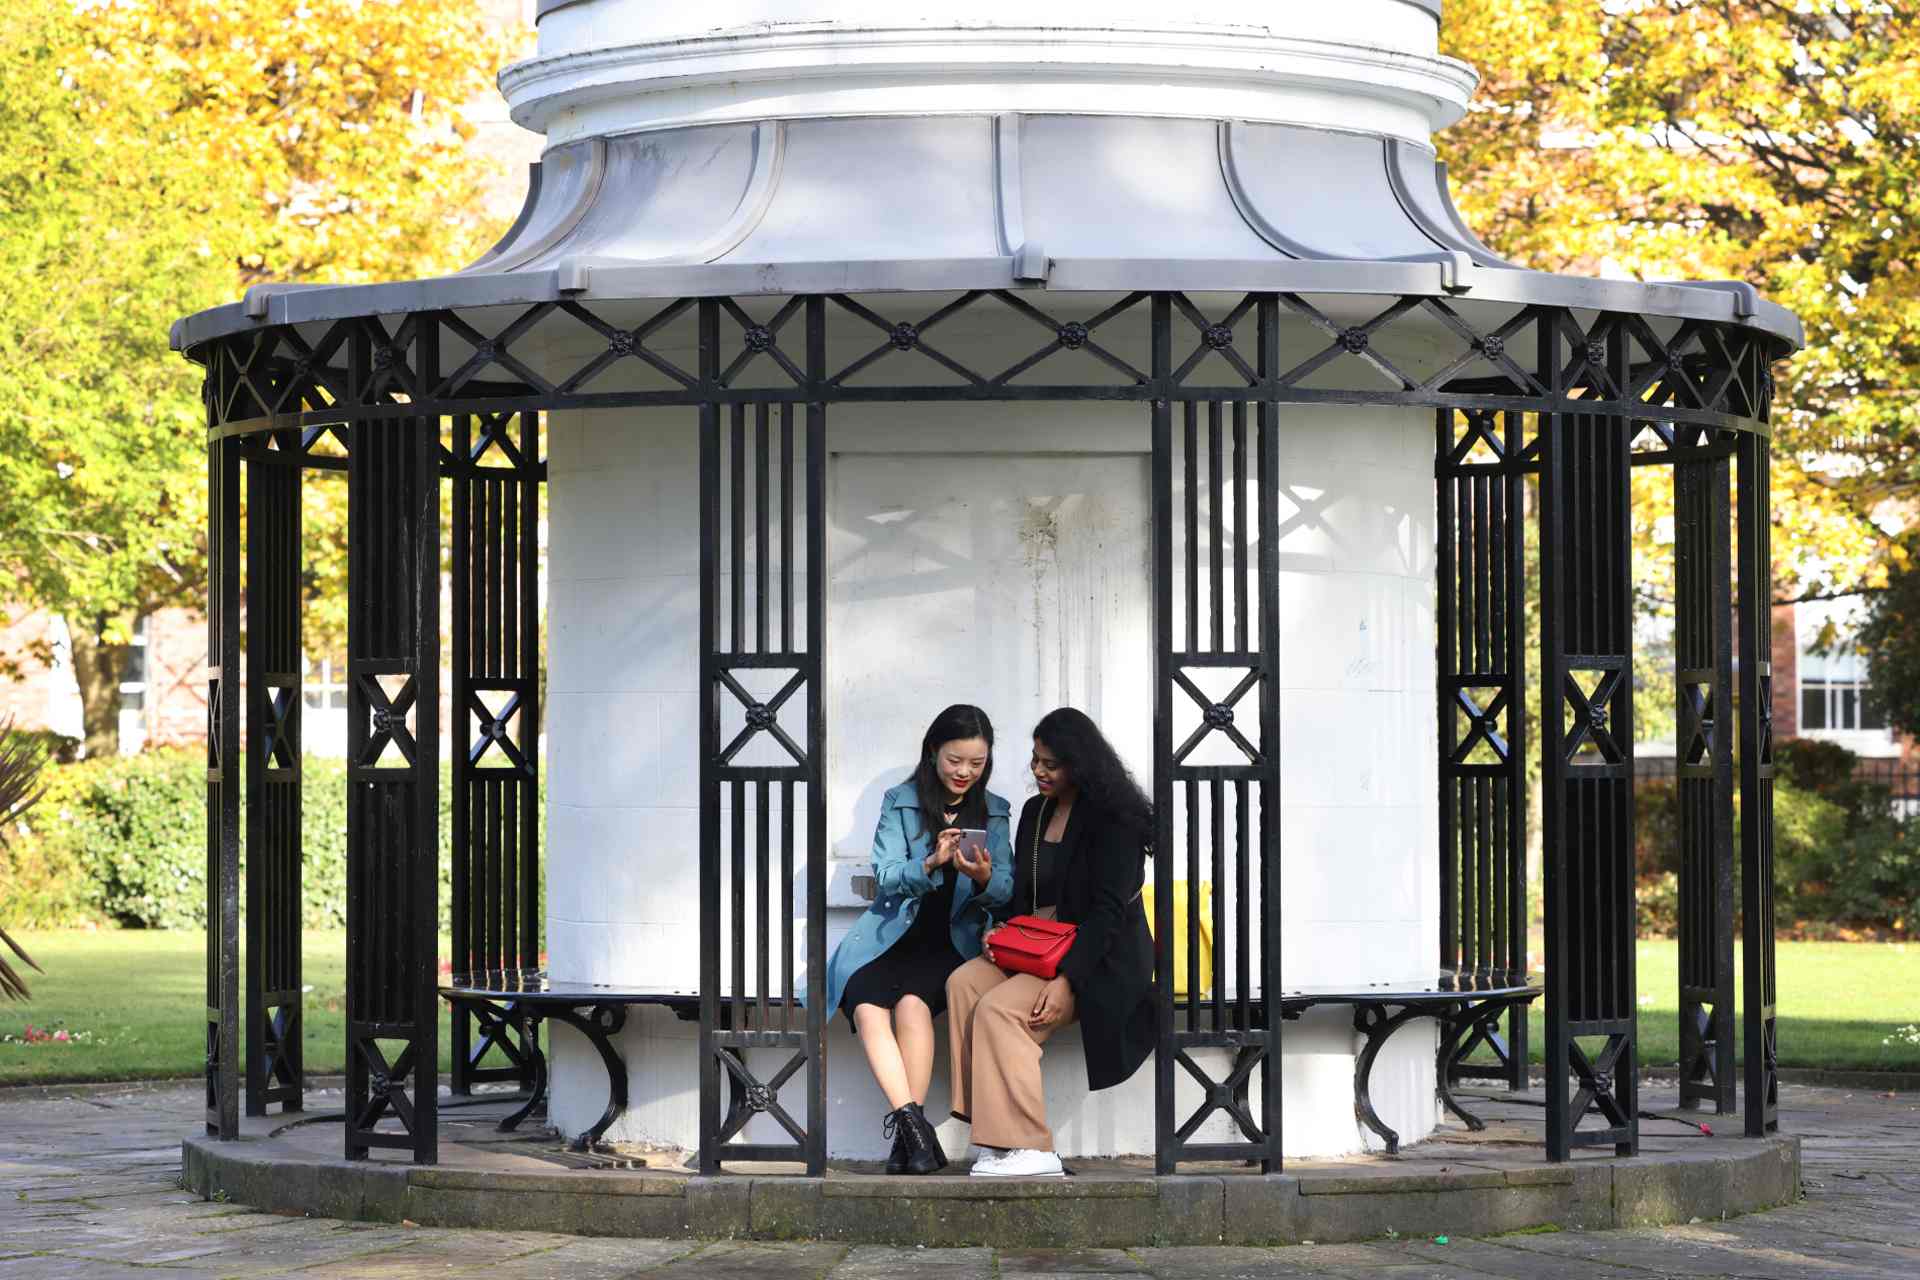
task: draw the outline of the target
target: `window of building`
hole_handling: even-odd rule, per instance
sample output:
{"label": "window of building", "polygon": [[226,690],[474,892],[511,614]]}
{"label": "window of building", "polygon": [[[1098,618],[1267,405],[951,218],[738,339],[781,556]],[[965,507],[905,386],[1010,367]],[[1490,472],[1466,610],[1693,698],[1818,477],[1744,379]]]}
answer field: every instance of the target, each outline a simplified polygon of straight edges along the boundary
{"label": "window of building", "polygon": [[1880,734],[1891,743],[1886,716],[1871,688],[1867,663],[1846,639],[1858,625],[1857,601],[1851,600],[1803,604],[1795,611],[1801,650],[1798,660],[1799,731],[1804,734]]}
{"label": "window of building", "polygon": [[121,754],[132,754],[142,750],[148,738],[148,716],[150,697],[150,618],[142,616],[137,622],[131,637],[119,685],[118,741]]}

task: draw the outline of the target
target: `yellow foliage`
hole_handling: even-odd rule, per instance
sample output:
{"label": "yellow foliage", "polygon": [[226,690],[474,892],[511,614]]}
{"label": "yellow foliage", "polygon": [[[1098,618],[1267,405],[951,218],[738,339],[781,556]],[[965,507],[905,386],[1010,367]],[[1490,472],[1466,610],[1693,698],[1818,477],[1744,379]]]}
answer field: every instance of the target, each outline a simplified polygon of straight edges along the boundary
{"label": "yellow foliage", "polygon": [[1778,595],[1789,596],[1878,584],[1885,539],[1867,518],[1889,502],[1911,503],[1920,471],[1920,235],[1910,211],[1920,174],[1920,19],[1911,0],[1842,3],[1837,0],[1615,0],[1571,5],[1553,0],[1449,0],[1445,51],[1474,63],[1484,77],[1468,118],[1440,138],[1465,216],[1500,250],[1525,265],[1641,279],[1715,278],[1748,280],[1802,317],[1808,348],[1778,370],[1774,496]]}

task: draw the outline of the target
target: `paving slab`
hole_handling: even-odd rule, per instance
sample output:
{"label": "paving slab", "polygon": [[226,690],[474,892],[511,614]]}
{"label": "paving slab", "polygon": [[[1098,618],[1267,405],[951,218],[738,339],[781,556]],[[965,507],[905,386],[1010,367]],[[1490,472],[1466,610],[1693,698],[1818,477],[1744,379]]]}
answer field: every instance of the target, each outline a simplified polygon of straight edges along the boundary
{"label": "paving slab", "polygon": [[[399,1194],[347,1192],[337,1128],[311,1124],[291,1132],[327,1165],[297,1175],[344,1207],[392,1211],[391,1225],[264,1213],[183,1193],[179,1134],[200,1132],[197,1089],[178,1086],[101,1089],[82,1097],[0,1090],[0,1279],[319,1276],[603,1280],[650,1276],[953,1280],[1153,1275],[1171,1280],[1238,1280],[1244,1276],[1383,1276],[1396,1280],[1482,1276],[1520,1280],[1651,1280],[1658,1276],[1885,1280],[1920,1276],[1920,1095],[1794,1085],[1782,1088],[1782,1129],[1798,1136],[1806,1198],[1767,1213],[1719,1218],[1710,1190],[1681,1194],[1700,1222],[1633,1230],[1476,1235],[1471,1224],[1388,1239],[1269,1248],[1219,1242],[1068,1249],[1017,1247],[1012,1239],[957,1250],[812,1241],[587,1239],[516,1227],[553,1224],[537,1217],[471,1231],[398,1225],[412,1197],[482,1191],[499,1170],[535,1172],[554,1189],[591,1186],[608,1198],[678,1204],[718,1233],[773,1217],[823,1228],[859,1206],[901,1204],[891,1180],[847,1170],[755,1195],[772,1177],[699,1180],[671,1167],[641,1174],[580,1172],[546,1157],[558,1146],[543,1135],[488,1140],[482,1115],[458,1127],[474,1139],[416,1186],[402,1160],[362,1165]],[[1133,1214],[1185,1215],[1219,1236],[1327,1203],[1362,1204],[1399,1196],[1453,1196],[1456,1206],[1515,1187],[1556,1195],[1576,1186],[1634,1197],[1632,1166],[1593,1152],[1560,1167],[1541,1162],[1537,1109],[1488,1107],[1496,1122],[1476,1137],[1450,1130],[1394,1159],[1300,1162],[1273,1178],[1205,1165],[1184,1179],[1142,1182],[1140,1162],[1088,1162],[1078,1177],[1022,1197],[960,1190],[945,1203],[962,1213],[1021,1203],[1043,1211],[1078,1200]],[[1687,1140],[1648,1121],[1646,1147],[1700,1179],[1715,1150],[1756,1149],[1737,1134],[1737,1118],[1711,1118],[1722,1138]],[[912,1187],[922,1205],[938,1187]]]}

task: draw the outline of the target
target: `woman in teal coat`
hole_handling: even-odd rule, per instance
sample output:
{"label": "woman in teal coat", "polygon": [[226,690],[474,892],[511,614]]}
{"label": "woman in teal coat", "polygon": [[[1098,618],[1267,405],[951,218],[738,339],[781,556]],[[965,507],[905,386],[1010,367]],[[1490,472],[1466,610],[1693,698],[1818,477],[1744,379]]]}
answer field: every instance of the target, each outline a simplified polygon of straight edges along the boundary
{"label": "woman in teal coat", "polygon": [[[1013,876],[1008,801],[986,790],[992,770],[993,730],[982,710],[964,704],[947,707],[928,728],[913,776],[886,792],[873,843],[876,898],[836,949],[827,969],[828,1009],[847,1012],[890,1108],[882,1130],[893,1141],[888,1173],[933,1173],[948,1163],[923,1109],[930,1084],[934,1054],[933,1020],[946,1009],[946,978],[963,963],[980,954],[988,913],[1009,901]],[[969,860],[959,837],[961,828],[987,831],[985,852]]]}

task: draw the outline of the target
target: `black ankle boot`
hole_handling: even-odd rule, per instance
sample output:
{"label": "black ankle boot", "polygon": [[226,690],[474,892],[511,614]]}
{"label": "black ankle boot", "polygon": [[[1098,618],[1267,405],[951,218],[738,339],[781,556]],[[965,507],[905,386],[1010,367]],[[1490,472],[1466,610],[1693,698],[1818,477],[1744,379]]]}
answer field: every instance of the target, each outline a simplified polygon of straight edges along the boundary
{"label": "black ankle boot", "polygon": [[899,1175],[907,1172],[911,1149],[908,1133],[912,1125],[903,1119],[905,1112],[901,1110],[887,1113],[883,1118],[883,1136],[891,1137],[892,1147],[885,1166],[885,1172],[889,1175]]}
{"label": "black ankle boot", "polygon": [[936,1133],[918,1103],[910,1103],[893,1113],[898,1129],[905,1134],[907,1155],[904,1172],[914,1175],[926,1175],[936,1173],[947,1166],[948,1160],[940,1144]]}

